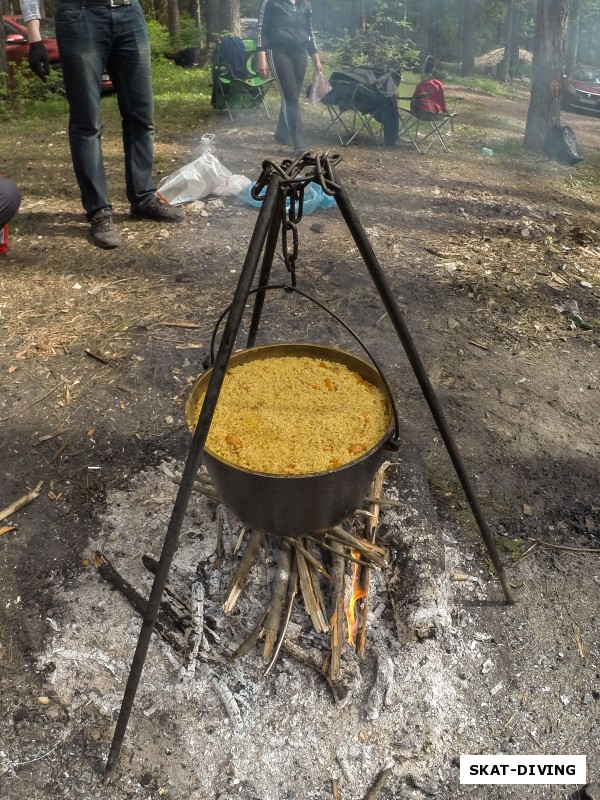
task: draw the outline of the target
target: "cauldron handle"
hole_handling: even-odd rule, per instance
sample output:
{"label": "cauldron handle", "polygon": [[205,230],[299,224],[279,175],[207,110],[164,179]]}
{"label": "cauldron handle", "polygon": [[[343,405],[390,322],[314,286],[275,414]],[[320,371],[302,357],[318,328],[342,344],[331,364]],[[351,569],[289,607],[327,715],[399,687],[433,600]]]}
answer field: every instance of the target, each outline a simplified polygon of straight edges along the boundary
{"label": "cauldron handle", "polygon": [[[351,335],[364,351],[373,364],[380,376],[390,399],[394,421],[395,434],[388,440],[387,447],[391,450],[397,450],[401,447],[400,436],[400,427],[398,409],[389,382],[373,355],[355,331],[334,312],[314,297],[289,284],[269,284],[251,289],[249,295],[268,290],[283,290],[289,293],[296,293],[309,300],[331,316]],[[224,310],[218,319],[213,330],[210,346],[210,353],[203,363],[203,368],[207,369],[214,363],[216,339],[220,325],[227,316],[231,308],[231,303]]]}

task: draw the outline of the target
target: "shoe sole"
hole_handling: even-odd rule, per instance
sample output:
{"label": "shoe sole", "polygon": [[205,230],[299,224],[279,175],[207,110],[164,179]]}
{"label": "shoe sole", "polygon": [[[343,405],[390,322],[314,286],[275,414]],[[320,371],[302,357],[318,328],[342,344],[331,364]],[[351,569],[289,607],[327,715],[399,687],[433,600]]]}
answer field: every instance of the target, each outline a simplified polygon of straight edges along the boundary
{"label": "shoe sole", "polygon": [[164,217],[160,217],[152,216],[137,212],[130,212],[130,218],[136,220],[146,220],[158,222],[175,223],[179,223],[184,221],[186,217],[174,218]]}
{"label": "shoe sole", "polygon": [[110,243],[101,243],[96,240],[92,237],[92,243],[97,247],[101,249],[114,249],[120,246],[120,242]]}

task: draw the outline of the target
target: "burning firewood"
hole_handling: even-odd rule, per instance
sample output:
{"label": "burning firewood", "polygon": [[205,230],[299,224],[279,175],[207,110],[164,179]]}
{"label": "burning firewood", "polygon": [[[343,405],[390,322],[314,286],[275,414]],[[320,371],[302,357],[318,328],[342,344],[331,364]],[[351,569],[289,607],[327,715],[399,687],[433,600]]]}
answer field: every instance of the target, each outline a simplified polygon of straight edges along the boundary
{"label": "burning firewood", "polygon": [[[361,598],[361,615],[357,623],[355,638],[355,648],[360,657],[364,656],[365,651],[370,582],[370,570],[357,566],[355,570],[353,588],[356,584],[356,589]],[[372,516],[365,522],[365,537],[371,544],[375,544],[376,531],[379,521],[380,505],[377,501],[383,490],[385,473],[391,462],[383,462],[372,481],[371,490],[371,499],[367,502],[372,502]]]}
{"label": "burning firewood", "polygon": [[345,562],[342,556],[342,546],[337,543],[331,548],[337,551],[332,558],[332,587],[330,629],[330,641],[331,653],[329,667],[329,677],[332,682],[339,682],[341,670],[341,654],[344,638],[345,611],[344,606],[345,580]]}

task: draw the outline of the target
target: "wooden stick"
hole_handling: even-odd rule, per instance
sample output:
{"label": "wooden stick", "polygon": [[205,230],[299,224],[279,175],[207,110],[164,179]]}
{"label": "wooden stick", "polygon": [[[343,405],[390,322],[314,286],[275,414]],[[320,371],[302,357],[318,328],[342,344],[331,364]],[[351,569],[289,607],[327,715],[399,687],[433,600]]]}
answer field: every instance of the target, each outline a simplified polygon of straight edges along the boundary
{"label": "wooden stick", "polygon": [[0,521],[6,519],[19,510],[33,501],[39,496],[43,481],[40,481],[34,489],[29,491],[16,500],[11,504],[0,511]]}
{"label": "wooden stick", "polygon": [[[364,657],[366,642],[367,619],[368,615],[370,582],[371,575],[370,571],[357,566],[357,572],[356,579],[362,595],[361,606],[361,615],[357,624],[355,640],[355,649],[360,658]],[[365,538],[371,543],[375,544],[376,532],[379,521],[380,507],[379,503],[373,503],[372,517],[368,518],[365,525]],[[370,491],[370,495],[374,497],[381,497],[386,471],[391,462],[387,461],[381,465],[373,479]]]}
{"label": "wooden stick", "polygon": [[291,561],[290,576],[288,584],[287,609],[283,624],[280,629],[279,636],[270,662],[264,674],[267,675],[275,664],[284,641],[285,636],[291,617],[298,589],[298,570],[297,559],[293,550],[291,552]]}
{"label": "wooden stick", "polygon": [[196,661],[203,638],[204,614],[204,596],[205,598],[204,586],[198,571],[192,585],[191,594],[191,623],[186,636],[180,673],[180,679],[187,679],[191,678],[195,675]]}
{"label": "wooden stick", "polygon": [[[313,592],[317,602],[322,617],[325,622],[325,632],[329,630],[329,623],[327,619],[327,607],[324,596],[322,591],[318,573],[314,570],[309,568],[309,575],[313,588]],[[308,544],[305,545],[308,549]]]}
{"label": "wooden stick", "polygon": [[[218,496],[210,479],[203,475],[197,474],[194,481],[193,486],[194,491],[196,491],[212,499],[219,500]],[[170,479],[173,484],[180,486],[180,479],[176,477]]]}
{"label": "wooden stick", "polygon": [[[191,610],[189,605],[181,598],[167,585],[165,588],[165,595],[171,599],[162,601],[161,606],[165,614],[181,632],[185,633],[191,623]],[[158,560],[147,554],[142,555],[142,563],[149,572],[155,575],[158,568]]]}
{"label": "wooden stick", "polygon": [[264,659],[269,660],[277,641],[281,623],[281,615],[290,577],[291,549],[290,544],[286,541],[282,540],[279,553],[271,598],[265,624],[265,642],[263,652]]}
{"label": "wooden stick", "polygon": [[255,646],[262,635],[264,630],[264,624],[266,617],[266,613],[265,611],[245,641],[229,656],[228,663],[231,663],[235,660],[248,654]]}
{"label": "wooden stick", "polygon": [[[96,551],[93,556],[94,563],[100,575],[115,587],[139,614],[143,617],[146,611],[147,601],[126,579],[122,577],[114,567],[100,552]],[[171,626],[162,609],[158,613],[155,625],[155,630],[176,652],[181,654],[183,650],[182,645],[174,633]]]}
{"label": "wooden stick", "polygon": [[588,548],[554,544],[543,540],[528,537],[529,540],[535,542],[539,545],[549,548],[567,551],[571,552],[588,553],[600,553],[600,548]]}
{"label": "wooden stick", "polygon": [[[386,566],[386,562],[377,557],[363,553],[364,557],[374,559],[371,561],[364,561],[351,554],[347,549],[343,549],[341,553],[342,558],[357,564],[361,564],[367,568],[371,568],[380,569]],[[329,551],[336,552],[331,545],[322,540],[318,540],[312,537],[306,537],[316,543],[320,547]],[[341,543],[340,540],[332,536],[330,541]]]}
{"label": "wooden stick", "polygon": [[406,503],[402,501],[385,498],[380,498],[372,496],[367,496],[363,498],[363,502],[367,502],[373,504],[386,506],[393,507],[402,507],[406,506]]}
{"label": "wooden stick", "polygon": [[345,573],[345,562],[342,556],[342,545],[336,542],[331,549],[335,550],[332,560],[332,611],[330,619],[330,644],[331,654],[329,666],[329,678],[334,683],[340,680],[341,672],[341,653],[344,641],[344,631],[345,611],[344,607]]}
{"label": "wooden stick", "polygon": [[319,633],[327,632],[328,624],[322,609],[319,605],[314,592],[314,587],[310,573],[310,569],[306,560],[300,550],[296,549],[296,554],[301,591],[307,611],[313,623],[315,630]]}
{"label": "wooden stick", "polygon": [[224,539],[225,535],[231,537],[231,529],[225,506],[223,504],[219,504],[216,511],[217,535],[215,550],[215,559],[213,563],[213,569],[220,569],[225,557]]}
{"label": "wooden stick", "polygon": [[245,551],[236,570],[228,596],[223,606],[224,613],[229,613],[233,610],[239,596],[243,590],[259,549],[263,536],[262,532],[257,530],[253,530],[247,543]]}
{"label": "wooden stick", "polygon": [[[321,574],[328,580],[331,580],[331,576],[328,574],[323,566],[315,556],[311,552],[301,545],[299,539],[285,536],[283,540],[288,542],[291,547],[300,551],[308,562]],[[318,541],[310,537],[306,537],[314,541]]]}
{"label": "wooden stick", "polygon": [[372,786],[365,796],[364,800],[376,800],[379,796],[392,772],[392,768],[385,768],[381,770]]}
{"label": "wooden stick", "polygon": [[357,537],[350,533],[340,526],[335,526],[326,531],[326,536],[331,536],[337,538],[351,547],[361,552],[372,552],[381,556],[387,555],[385,549],[373,543],[362,537]]}

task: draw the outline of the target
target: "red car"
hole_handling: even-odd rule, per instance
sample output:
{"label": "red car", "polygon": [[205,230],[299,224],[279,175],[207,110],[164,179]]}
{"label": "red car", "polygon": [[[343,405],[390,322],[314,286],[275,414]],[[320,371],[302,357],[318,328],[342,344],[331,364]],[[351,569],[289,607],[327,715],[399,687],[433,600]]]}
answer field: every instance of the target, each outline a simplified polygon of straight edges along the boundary
{"label": "red car", "polygon": [[[8,62],[19,66],[23,61],[26,65],[29,49],[27,34],[27,30],[22,17],[16,16],[3,16],[3,23],[6,41],[6,47]],[[54,23],[48,19],[40,19],[40,31],[48,53],[51,69],[60,69],[60,57],[55,34]],[[112,83],[107,73],[104,73],[101,82],[101,92],[109,92],[113,90]]]}
{"label": "red car", "polygon": [[576,108],[600,111],[600,67],[594,67],[582,65],[577,65],[564,83],[561,107],[565,110],[572,110]]}

